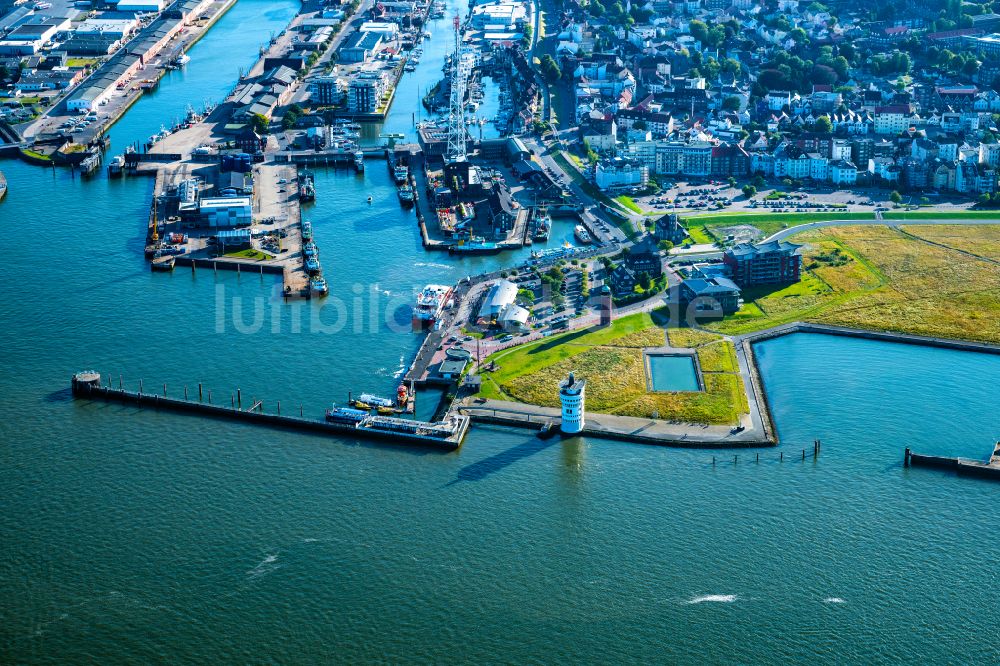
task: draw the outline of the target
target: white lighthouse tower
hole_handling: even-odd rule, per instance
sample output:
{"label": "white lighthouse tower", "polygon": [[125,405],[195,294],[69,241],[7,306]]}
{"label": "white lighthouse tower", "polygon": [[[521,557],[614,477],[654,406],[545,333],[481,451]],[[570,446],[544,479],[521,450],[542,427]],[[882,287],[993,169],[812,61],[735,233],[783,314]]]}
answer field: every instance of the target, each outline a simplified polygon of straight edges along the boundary
{"label": "white lighthouse tower", "polygon": [[586,380],[574,378],[574,373],[570,372],[567,378],[560,383],[559,388],[562,410],[561,429],[564,434],[576,434],[581,432],[584,426],[585,392]]}

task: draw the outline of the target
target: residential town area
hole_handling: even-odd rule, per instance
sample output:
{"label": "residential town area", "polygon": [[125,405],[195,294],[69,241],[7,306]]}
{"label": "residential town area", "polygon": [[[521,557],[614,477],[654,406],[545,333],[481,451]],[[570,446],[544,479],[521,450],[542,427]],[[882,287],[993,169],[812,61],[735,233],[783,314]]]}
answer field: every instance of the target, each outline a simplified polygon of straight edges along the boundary
{"label": "residential town area", "polygon": [[992,13],[992,3],[892,2],[871,6],[848,2],[729,2],[708,0],[704,2],[648,2],[628,9],[598,2],[567,2],[554,12],[559,18],[557,38],[549,40],[554,65],[550,73],[558,128],[580,127],[577,135],[559,132],[579,170],[602,191],[614,194],[669,191],[673,180],[739,180],[742,198],[752,200],[766,182],[787,190],[806,183],[845,189],[876,187],[927,204],[932,196],[958,197],[986,207],[997,190],[997,167],[1000,162],[1000,95],[993,88],[1000,74],[999,15]]}

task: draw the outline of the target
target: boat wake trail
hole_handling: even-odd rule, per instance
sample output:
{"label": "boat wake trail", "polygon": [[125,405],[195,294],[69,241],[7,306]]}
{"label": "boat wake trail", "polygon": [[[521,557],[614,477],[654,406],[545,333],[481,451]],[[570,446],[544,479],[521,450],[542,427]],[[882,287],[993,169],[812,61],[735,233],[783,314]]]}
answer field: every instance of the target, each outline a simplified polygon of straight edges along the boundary
{"label": "boat wake trail", "polygon": [[824,603],[835,604],[842,604],[847,602],[843,598],[835,597],[828,597],[823,600]]}
{"label": "boat wake trail", "polygon": [[439,263],[429,262],[416,262],[414,265],[418,267],[424,267],[433,268],[446,269],[450,270],[453,268],[452,266]]}
{"label": "boat wake trail", "polygon": [[278,554],[268,554],[264,559],[253,568],[247,572],[247,576],[251,578],[257,578],[268,574],[279,569],[283,565],[277,564]]}
{"label": "boat wake trail", "polygon": [[725,595],[716,594],[712,595],[704,595],[695,597],[685,602],[687,605],[706,603],[733,603],[738,599],[738,595]]}

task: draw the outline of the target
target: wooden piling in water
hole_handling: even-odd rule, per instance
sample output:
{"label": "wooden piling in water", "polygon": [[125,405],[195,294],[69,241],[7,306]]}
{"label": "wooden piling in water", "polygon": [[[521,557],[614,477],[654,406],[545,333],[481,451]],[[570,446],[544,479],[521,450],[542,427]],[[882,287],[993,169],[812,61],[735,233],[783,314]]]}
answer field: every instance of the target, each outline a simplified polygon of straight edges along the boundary
{"label": "wooden piling in water", "polygon": [[198,387],[199,398],[199,402],[203,401],[203,390],[202,383],[199,382]]}

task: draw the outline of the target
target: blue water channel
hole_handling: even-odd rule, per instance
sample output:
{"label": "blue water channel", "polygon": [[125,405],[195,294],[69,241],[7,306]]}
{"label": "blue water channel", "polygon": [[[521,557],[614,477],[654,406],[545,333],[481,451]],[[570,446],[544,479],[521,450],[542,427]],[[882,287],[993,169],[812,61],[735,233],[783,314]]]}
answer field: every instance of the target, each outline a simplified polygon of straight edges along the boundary
{"label": "blue water channel", "polygon": [[[542,441],[522,431],[477,426],[458,453],[444,454],[70,399],[69,375],[86,367],[176,394],[201,382],[223,401],[235,390],[315,416],[350,390],[391,390],[420,341],[400,324],[414,288],[494,267],[509,257],[455,260],[421,250],[413,216],[398,207],[387,172],[376,164],[361,176],[332,170],[318,173],[319,199],[311,213],[333,291],[326,303],[282,304],[272,279],[207,271],[151,274],[141,254],[150,181],[88,179],[6,160],[10,192],[0,206],[0,338],[6,361],[0,384],[0,656],[13,663],[278,662],[541,662],[795,663],[996,662],[995,595],[990,576],[1000,555],[994,532],[997,485],[902,465],[902,449],[983,458],[999,434],[1000,357],[813,335],[796,335],[762,343],[756,352],[781,440],[779,448],[725,454],[573,438]],[[299,5],[278,0],[242,0],[194,49],[186,71],[174,73],[111,131],[116,145],[143,138],[205,98],[217,100]],[[819,459],[799,456],[816,438],[824,443]]]}

